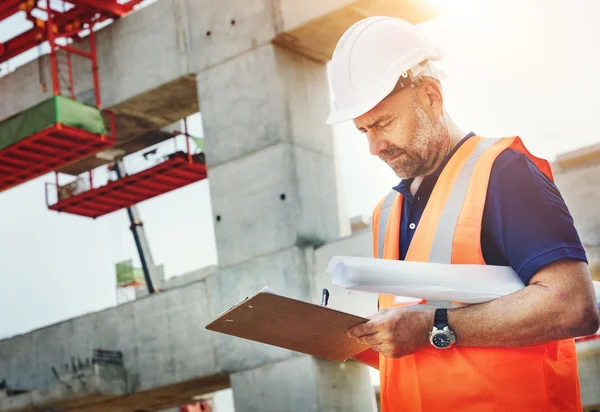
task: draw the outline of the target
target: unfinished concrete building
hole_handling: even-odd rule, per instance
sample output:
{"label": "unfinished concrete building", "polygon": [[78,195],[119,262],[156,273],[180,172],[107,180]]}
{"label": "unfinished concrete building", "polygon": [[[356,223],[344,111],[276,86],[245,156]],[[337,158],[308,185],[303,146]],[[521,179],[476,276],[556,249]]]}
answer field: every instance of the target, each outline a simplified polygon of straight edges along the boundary
{"label": "unfinished concrete building", "polygon": [[[349,219],[340,212],[332,133],[323,121],[330,105],[326,67],[338,38],[353,22],[371,15],[393,15],[417,23],[436,15],[436,10],[426,2],[412,0],[310,1],[286,0],[160,0],[96,32],[99,86],[104,107],[115,113],[116,137],[108,149],[61,166],[60,172],[78,175],[123,156],[172,137],[166,127],[201,110],[204,119],[206,164],[210,178],[219,266],[186,275],[161,284],[158,278],[152,279],[164,291],[135,301],[0,341],[0,410],[13,412],[46,410],[101,411],[155,411],[189,403],[197,396],[232,387],[236,411],[376,411],[377,403],[367,367],[354,362],[339,364],[206,331],[203,327],[231,305],[267,285],[281,294],[318,303],[323,286],[335,291],[331,307],[365,315],[376,307],[375,297],[334,288],[325,274],[326,263],[335,255],[369,256],[371,245],[369,228],[351,234]],[[557,181],[573,213],[589,251],[597,280],[600,258],[598,216],[589,197],[600,197],[600,193],[571,183],[583,176],[598,188],[599,164],[585,153],[585,161],[559,159]],[[39,69],[52,63],[47,55],[0,79],[0,90],[11,98],[0,101],[0,119],[8,118],[52,97],[52,90],[41,88],[31,77],[51,83],[48,72]],[[582,396],[587,407],[600,407],[597,341],[580,342],[582,350]],[[75,63],[72,74],[76,99],[93,102],[94,78],[84,75],[88,68]],[[177,172],[172,180],[198,172]],[[228,187],[235,179],[238,189],[234,194]],[[167,192],[167,180],[157,190]],[[150,197],[151,188],[137,194]]]}

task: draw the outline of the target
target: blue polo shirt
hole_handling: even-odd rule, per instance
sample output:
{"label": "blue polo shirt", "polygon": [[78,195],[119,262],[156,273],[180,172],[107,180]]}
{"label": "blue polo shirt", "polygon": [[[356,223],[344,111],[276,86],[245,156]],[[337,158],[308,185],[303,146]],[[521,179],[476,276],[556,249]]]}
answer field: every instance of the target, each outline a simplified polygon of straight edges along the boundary
{"label": "blue polo shirt", "polygon": [[[573,259],[587,262],[586,255],[568,209],[555,184],[549,179],[531,162],[527,156],[513,149],[507,149],[497,157],[492,167],[483,216],[481,238],[482,252],[486,264],[492,265],[511,266],[526,285],[534,274],[548,264],[564,259]],[[424,178],[414,197],[410,192],[411,179],[402,180],[394,189],[403,195],[403,203],[400,232],[400,259],[404,260],[409,246],[427,203],[440,174],[450,158],[463,143],[475,133],[469,133],[451,152],[437,170]]]}

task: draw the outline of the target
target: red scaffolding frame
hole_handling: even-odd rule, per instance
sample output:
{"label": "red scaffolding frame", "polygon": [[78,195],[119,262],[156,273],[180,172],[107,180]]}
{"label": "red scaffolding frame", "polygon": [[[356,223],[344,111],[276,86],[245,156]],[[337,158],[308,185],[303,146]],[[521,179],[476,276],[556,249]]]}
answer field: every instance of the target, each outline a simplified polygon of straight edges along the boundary
{"label": "red scaffolding frame", "polygon": [[99,135],[80,129],[57,123],[0,151],[0,192],[58,169],[70,163],[94,154],[114,144],[116,138],[114,124],[114,115],[109,111],[111,118],[111,134]]}
{"label": "red scaffolding frame", "polygon": [[[95,218],[123,209],[190,184],[207,178],[207,169],[203,153],[192,154],[189,143],[190,137],[185,126],[185,132],[174,132],[174,136],[182,134],[186,137],[186,152],[177,150],[161,162],[140,172],[126,176],[118,180],[110,181],[105,186],[94,187],[92,170],[89,174],[88,183],[83,184],[84,190],[71,195],[62,194],[61,189],[68,187],[75,188],[77,182],[84,178],[80,177],[69,185],[59,186],[57,174],[56,183],[46,183],[46,201],[49,209],[54,211],[68,213],[86,217]],[[57,203],[51,204],[50,197],[51,192],[56,192]]]}
{"label": "red scaffolding frame", "polygon": [[[24,11],[26,19],[34,23],[32,28],[0,44],[0,62],[3,62],[47,41],[50,48],[49,56],[51,68],[52,92],[54,96],[66,95],[72,99],[76,99],[74,76],[72,66],[72,55],[76,55],[90,60],[94,92],[94,104],[98,109],[102,108],[94,25],[105,20],[119,18],[130,12],[141,0],[132,0],[122,5],[116,0],[72,0],[66,1],[34,0],[1,0],[0,5],[0,21]],[[32,179],[56,170],[95,154],[113,145],[116,140],[114,115],[108,111],[110,118],[110,133],[98,134],[65,125],[58,122],[1,150],[0,151],[0,191],[13,187]],[[58,52],[65,52],[68,78],[66,89],[67,93],[63,93]],[[86,34],[89,41],[89,51],[75,46],[83,41],[82,34]],[[45,13],[45,20],[35,17]]]}
{"label": "red scaffolding frame", "polygon": [[[0,4],[0,21],[8,18],[23,11],[27,20],[33,23],[33,27],[25,32],[14,37],[0,44],[0,63],[10,59],[48,40],[48,34],[47,21],[36,17],[36,13],[43,12],[52,14],[53,28],[55,37],[77,40],[79,33],[86,28],[109,19],[117,19],[132,11],[134,6],[144,0],[132,0],[121,5],[117,0],[86,0],[50,1],[50,5],[47,0],[3,0]],[[56,7],[56,4],[73,6],[68,10],[64,7]]]}

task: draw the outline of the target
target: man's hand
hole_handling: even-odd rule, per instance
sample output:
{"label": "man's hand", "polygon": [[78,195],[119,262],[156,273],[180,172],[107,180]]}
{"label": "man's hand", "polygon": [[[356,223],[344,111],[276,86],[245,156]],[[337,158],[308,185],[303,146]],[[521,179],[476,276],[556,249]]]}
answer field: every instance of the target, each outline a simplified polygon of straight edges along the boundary
{"label": "man's hand", "polygon": [[387,357],[396,358],[411,354],[430,345],[428,335],[433,326],[434,312],[430,311],[423,311],[401,307],[385,309],[369,317],[369,321],[354,327],[348,331],[348,336],[368,346]]}

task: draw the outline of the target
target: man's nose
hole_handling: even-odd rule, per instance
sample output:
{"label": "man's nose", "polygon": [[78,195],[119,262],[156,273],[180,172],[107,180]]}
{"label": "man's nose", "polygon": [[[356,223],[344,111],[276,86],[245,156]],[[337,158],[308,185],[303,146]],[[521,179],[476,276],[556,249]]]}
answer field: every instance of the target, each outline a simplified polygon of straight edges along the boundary
{"label": "man's nose", "polygon": [[388,148],[389,148],[389,142],[384,138],[379,137],[374,134],[368,133],[368,137],[369,143],[370,153],[375,156],[379,156],[380,153]]}

